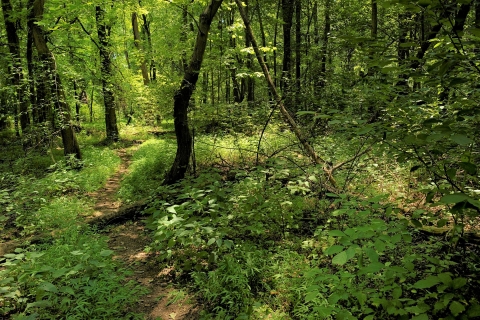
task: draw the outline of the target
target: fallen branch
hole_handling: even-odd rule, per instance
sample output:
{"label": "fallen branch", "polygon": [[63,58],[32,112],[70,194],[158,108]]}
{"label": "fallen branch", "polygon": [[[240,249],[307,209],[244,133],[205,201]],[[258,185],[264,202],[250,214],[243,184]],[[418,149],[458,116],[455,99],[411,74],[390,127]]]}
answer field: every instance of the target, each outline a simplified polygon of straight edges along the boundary
{"label": "fallen branch", "polygon": [[148,207],[149,203],[145,198],[132,204],[123,206],[118,209],[118,210],[108,214],[98,216],[87,220],[87,224],[91,226],[96,226],[100,228],[103,228],[109,225],[116,224],[129,220],[135,219],[141,215],[142,211]]}

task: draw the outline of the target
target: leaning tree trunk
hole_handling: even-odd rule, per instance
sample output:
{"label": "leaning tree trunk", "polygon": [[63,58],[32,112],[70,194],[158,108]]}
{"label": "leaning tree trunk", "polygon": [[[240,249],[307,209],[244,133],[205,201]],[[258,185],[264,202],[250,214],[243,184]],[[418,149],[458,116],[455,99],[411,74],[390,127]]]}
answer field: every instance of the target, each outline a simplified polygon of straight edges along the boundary
{"label": "leaning tree trunk", "polygon": [[[52,84],[52,89],[54,104],[60,119],[62,140],[64,147],[64,155],[74,155],[77,159],[81,159],[81,154],[80,149],[71,121],[70,109],[66,102],[65,96],[58,72],[56,68],[56,63],[53,55],[48,48],[44,31],[38,23],[34,23],[32,31],[35,45],[39,56],[40,62],[43,63],[51,78]],[[40,21],[43,16],[45,0],[35,0],[33,6],[33,10],[35,21]]]}
{"label": "leaning tree trunk", "polygon": [[333,187],[336,187],[336,182],[332,175],[334,171],[344,165],[346,162],[330,167],[323,158],[319,157],[302,132],[297,125],[295,121],[286,108],[271,77],[268,69],[263,59],[263,56],[257,44],[249,21],[242,4],[241,0],[235,0],[236,3],[245,26],[246,31],[250,34],[252,45],[259,63],[261,67],[270,90],[276,101],[281,113],[303,147],[314,163],[318,165],[324,165],[323,170],[327,180],[331,183]]}
{"label": "leaning tree trunk", "polygon": [[102,85],[105,111],[105,118],[107,141],[118,141],[119,135],[116,118],[116,113],[115,102],[112,85],[111,84],[111,60],[109,46],[110,27],[107,26],[105,22],[105,12],[101,6],[96,6],[96,19],[98,39],[100,43],[99,48],[101,64]]}
{"label": "leaning tree trunk", "polygon": [[189,162],[192,150],[192,138],[188,124],[188,110],[189,102],[198,79],[207,42],[207,39],[211,23],[223,0],[210,0],[209,5],[200,16],[196,41],[193,53],[180,87],[174,97],[174,123],[177,140],[177,148],[176,157],[169,172],[167,173],[164,184],[172,184],[184,178]]}
{"label": "leaning tree trunk", "polygon": [[12,58],[13,74],[13,84],[16,88],[17,94],[17,98],[19,102],[20,124],[22,130],[22,134],[25,134],[28,129],[30,122],[28,111],[28,94],[25,86],[23,83],[23,75],[20,51],[20,41],[17,32],[17,24],[18,22],[13,13],[10,0],[1,0],[2,9],[7,36],[9,50]]}

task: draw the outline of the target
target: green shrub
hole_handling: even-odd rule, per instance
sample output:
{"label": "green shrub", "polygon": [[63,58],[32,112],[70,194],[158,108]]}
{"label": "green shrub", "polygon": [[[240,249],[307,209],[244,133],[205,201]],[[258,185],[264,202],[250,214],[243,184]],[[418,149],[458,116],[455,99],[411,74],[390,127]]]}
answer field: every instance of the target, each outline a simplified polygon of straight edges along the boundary
{"label": "green shrub", "polygon": [[104,237],[100,237],[86,230],[81,230],[76,227],[72,227],[66,232],[62,233],[52,246],[31,251],[16,250],[16,253],[5,255],[1,264],[0,279],[0,315],[9,315],[17,319],[22,319],[28,316],[37,319],[67,318],[72,319],[90,319],[141,318],[128,312],[128,307],[135,302],[141,291],[137,286],[125,280],[128,272],[121,268],[111,258],[113,251],[109,250]]}

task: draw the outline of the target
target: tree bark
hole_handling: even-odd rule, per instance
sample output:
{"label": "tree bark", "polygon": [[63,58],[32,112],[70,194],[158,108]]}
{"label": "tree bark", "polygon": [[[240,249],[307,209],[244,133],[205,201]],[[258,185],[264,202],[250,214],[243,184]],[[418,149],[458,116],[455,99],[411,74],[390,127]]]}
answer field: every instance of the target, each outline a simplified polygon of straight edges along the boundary
{"label": "tree bark", "polygon": [[317,84],[319,88],[324,88],[326,84],[326,69],[328,49],[328,43],[331,26],[330,9],[331,11],[331,0],[326,0],[325,9],[325,21],[324,30],[322,38],[322,46],[320,56],[320,69],[319,78]]}
{"label": "tree bark", "polygon": [[31,109],[32,111],[33,123],[37,124],[45,121],[47,117],[41,118],[41,110],[39,110],[39,106],[37,104],[37,94],[35,88],[35,73],[33,59],[33,47],[34,43],[33,34],[33,0],[29,0],[27,4],[27,12],[28,10],[27,19],[27,43],[26,54],[28,74],[28,81],[30,100]]}
{"label": "tree bark", "polygon": [[[81,154],[80,149],[71,121],[70,109],[66,102],[65,96],[58,72],[56,68],[56,63],[53,55],[48,48],[44,32],[42,28],[39,24],[35,23],[33,25],[33,35],[34,41],[40,60],[44,65],[50,75],[52,83],[52,89],[54,104],[60,119],[62,140],[64,147],[64,152],[65,156],[74,155],[77,159],[81,159]],[[36,22],[40,21],[43,16],[45,0],[35,0],[33,6],[33,11]]]}
{"label": "tree bark", "polygon": [[[132,26],[134,38],[134,42],[135,46],[139,51],[143,51],[143,45],[142,47],[138,24],[137,13],[133,11],[132,16]],[[145,58],[141,57],[141,69],[144,85],[148,85],[150,81],[149,79],[149,75],[146,64]]]}
{"label": "tree bark", "polygon": [[184,178],[189,162],[192,150],[192,138],[188,124],[188,108],[190,99],[197,83],[206,47],[208,35],[212,21],[223,1],[224,0],[210,0],[208,6],[200,16],[196,41],[192,56],[180,87],[175,94],[174,99],[174,123],[177,140],[177,148],[175,160],[165,178],[164,185],[172,184]]}
{"label": "tree bark", "polygon": [[282,9],[283,31],[283,46],[284,44],[283,53],[283,64],[282,69],[281,88],[284,94],[284,99],[286,107],[289,108],[292,106],[291,91],[291,82],[292,56],[291,35],[291,31],[293,23],[294,0],[282,0]]}
{"label": "tree bark", "polygon": [[301,87],[301,50],[302,46],[301,39],[301,11],[302,9],[301,4],[302,0],[296,0],[295,7],[295,69],[296,91],[296,103],[298,107]]}
{"label": "tree bark", "polygon": [[101,6],[96,6],[96,17],[97,31],[99,42],[100,42],[99,49],[101,65],[102,85],[103,96],[104,100],[105,112],[106,136],[108,141],[119,141],[119,136],[116,118],[116,110],[115,101],[111,79],[112,74],[111,69],[111,56],[109,39],[110,35],[110,27],[105,24],[105,12]]}
{"label": "tree bark", "polygon": [[28,93],[25,85],[23,82],[23,71],[20,52],[20,41],[17,32],[18,19],[13,16],[12,7],[10,0],[1,0],[2,8],[8,43],[9,52],[11,54],[13,70],[13,84],[16,88],[17,98],[19,104],[20,122],[20,126],[22,130],[22,134],[26,133],[30,124],[30,119],[28,109]]}

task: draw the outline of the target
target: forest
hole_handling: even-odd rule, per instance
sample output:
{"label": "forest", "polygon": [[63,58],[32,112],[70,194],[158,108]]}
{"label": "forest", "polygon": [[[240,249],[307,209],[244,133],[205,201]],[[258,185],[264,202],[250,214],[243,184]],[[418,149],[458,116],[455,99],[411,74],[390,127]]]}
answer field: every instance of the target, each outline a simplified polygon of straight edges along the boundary
{"label": "forest", "polygon": [[480,313],[480,61],[480,0],[0,0],[0,319],[278,319],[415,319],[480,319]]}

